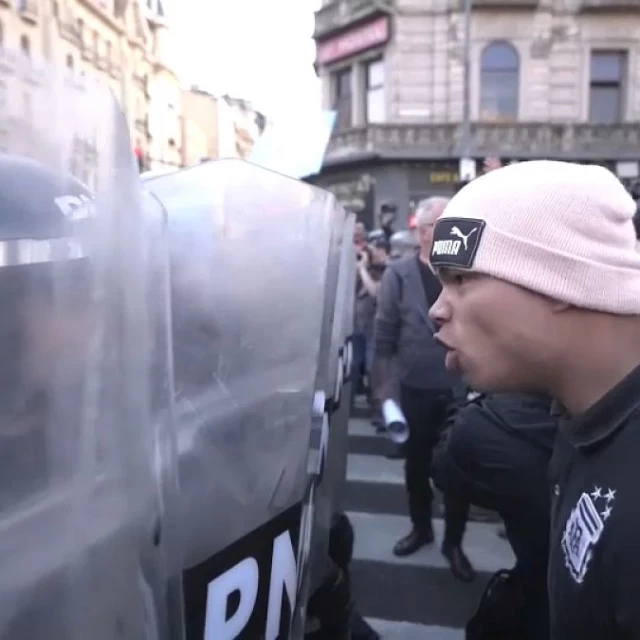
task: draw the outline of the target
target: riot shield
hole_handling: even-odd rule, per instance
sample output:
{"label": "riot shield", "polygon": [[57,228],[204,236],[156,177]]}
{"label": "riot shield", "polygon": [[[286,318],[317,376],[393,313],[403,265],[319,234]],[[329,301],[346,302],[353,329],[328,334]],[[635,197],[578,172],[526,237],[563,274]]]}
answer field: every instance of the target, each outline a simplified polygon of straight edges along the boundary
{"label": "riot shield", "polygon": [[165,219],[155,202],[144,209],[125,119],[110,92],[95,83],[2,51],[1,65],[6,77],[6,99],[0,103],[0,130],[4,135],[0,164],[0,479],[0,637],[12,640],[142,640],[174,640],[181,637],[182,619],[172,509],[178,488],[171,425],[172,410]]}
{"label": "riot shield", "polygon": [[336,326],[339,327],[337,345],[339,357],[336,369],[336,398],[332,411],[333,424],[331,430],[332,435],[329,459],[330,463],[331,492],[332,516],[343,511],[348,459],[348,425],[351,411],[352,383],[351,377],[353,354],[353,337],[356,282],[356,250],[352,241],[355,225],[355,214],[349,214],[345,221],[344,242],[341,265],[341,287],[338,297],[342,305],[341,311],[336,313]]}
{"label": "riot shield", "polygon": [[355,220],[353,215],[346,217],[341,207],[336,204],[336,210],[340,213],[336,220],[340,226],[334,230],[336,242],[330,271],[336,280],[331,299],[327,301],[331,320],[328,325],[330,331],[328,344],[323,346],[326,356],[322,363],[325,368],[320,374],[317,386],[324,389],[325,403],[324,432],[320,438],[321,470],[316,476],[311,503],[314,512],[312,517],[310,579],[309,586],[312,591],[319,587],[326,575],[328,564],[328,551],[330,527],[337,497],[343,492],[348,449],[347,430],[350,400],[344,394],[346,360],[350,360],[349,351],[345,350],[347,307],[350,297],[349,292],[355,289],[355,275],[350,263],[356,264],[352,239]]}
{"label": "riot shield", "polygon": [[328,268],[335,214],[332,197],[314,187],[238,160],[219,160],[148,180],[143,185],[165,206],[169,219],[173,336],[181,507],[186,551],[184,581],[187,634],[188,640],[283,639],[290,638],[292,618],[299,602],[298,573],[303,574],[308,554],[301,531],[301,515],[308,487],[307,463],[313,406],[323,335],[325,299],[330,280]]}

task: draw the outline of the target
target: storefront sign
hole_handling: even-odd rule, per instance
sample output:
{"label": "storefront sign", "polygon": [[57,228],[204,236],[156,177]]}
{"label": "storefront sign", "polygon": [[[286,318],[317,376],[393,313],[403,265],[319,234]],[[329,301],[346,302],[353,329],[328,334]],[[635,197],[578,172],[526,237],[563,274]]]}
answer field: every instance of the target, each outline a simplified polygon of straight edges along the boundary
{"label": "storefront sign", "polygon": [[318,44],[317,49],[317,64],[325,65],[377,46],[384,44],[390,39],[390,20],[388,16],[383,16],[375,20]]}
{"label": "storefront sign", "polygon": [[319,181],[318,186],[333,193],[337,200],[342,206],[351,211],[361,214],[373,215],[373,189],[375,182],[374,177],[366,173],[359,176],[344,178],[339,182],[324,181]]}
{"label": "storefront sign", "polygon": [[432,171],[429,175],[430,184],[456,184],[459,180],[459,174],[454,171]]}

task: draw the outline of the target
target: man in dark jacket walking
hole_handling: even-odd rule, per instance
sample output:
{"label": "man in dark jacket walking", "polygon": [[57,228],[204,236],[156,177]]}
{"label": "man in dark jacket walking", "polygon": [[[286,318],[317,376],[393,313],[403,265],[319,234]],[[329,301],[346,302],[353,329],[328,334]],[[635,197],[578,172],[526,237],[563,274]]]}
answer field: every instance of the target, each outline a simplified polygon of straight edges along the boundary
{"label": "man in dark jacket walking", "polygon": [[[440,295],[440,285],[429,265],[428,258],[431,246],[433,225],[448,201],[443,198],[430,198],[420,203],[416,216],[420,247],[420,254],[390,262],[383,277],[374,327],[376,363],[381,399],[393,397],[394,372],[400,380],[400,403],[409,427],[409,437],[406,447],[405,476],[412,530],[394,546],[394,553],[399,556],[406,556],[433,542],[432,515],[432,491],[430,481],[430,465],[432,452],[446,417],[458,379],[446,371],[444,364],[444,350],[433,338],[434,327],[428,317],[428,309]],[[468,504],[445,496],[445,512],[446,530],[442,550],[456,578],[468,582],[474,578],[473,568],[462,550],[461,544],[468,513]]]}

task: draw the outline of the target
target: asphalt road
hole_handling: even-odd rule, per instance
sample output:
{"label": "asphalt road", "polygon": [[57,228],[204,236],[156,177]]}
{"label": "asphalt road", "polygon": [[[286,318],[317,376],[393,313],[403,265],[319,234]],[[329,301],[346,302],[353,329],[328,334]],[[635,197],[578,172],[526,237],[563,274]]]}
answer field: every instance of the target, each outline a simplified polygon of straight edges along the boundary
{"label": "asphalt road", "polygon": [[[464,640],[463,627],[476,605],[489,576],[499,569],[512,566],[513,556],[507,543],[496,534],[497,524],[491,514],[474,510],[465,535],[464,547],[477,572],[477,579],[472,584],[463,584],[452,576],[439,550],[444,526],[440,518],[435,518],[436,543],[407,558],[396,558],[391,551],[394,543],[409,531],[404,482],[403,461],[390,459],[385,456],[391,449],[391,443],[375,433],[369,422],[366,411],[361,407],[350,421],[348,474],[346,508],[355,530],[355,546],[352,573],[356,602],[359,610],[386,640]],[[439,501],[433,513],[442,513]]]}

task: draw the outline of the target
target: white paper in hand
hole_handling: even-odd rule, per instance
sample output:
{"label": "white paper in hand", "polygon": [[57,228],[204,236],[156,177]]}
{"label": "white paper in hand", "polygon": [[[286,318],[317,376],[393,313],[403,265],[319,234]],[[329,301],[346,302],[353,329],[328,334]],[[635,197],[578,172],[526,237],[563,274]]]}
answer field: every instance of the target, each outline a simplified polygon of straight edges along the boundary
{"label": "white paper in hand", "polygon": [[404,415],[398,404],[394,400],[388,399],[382,404],[382,412],[386,428],[392,440],[397,443],[401,444],[407,441],[409,434],[408,426]]}

